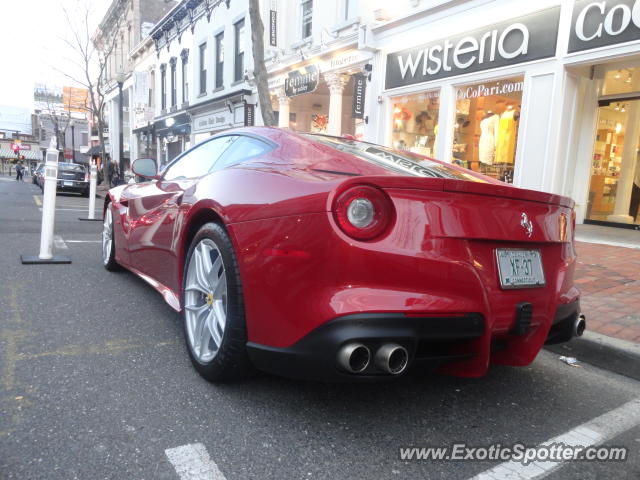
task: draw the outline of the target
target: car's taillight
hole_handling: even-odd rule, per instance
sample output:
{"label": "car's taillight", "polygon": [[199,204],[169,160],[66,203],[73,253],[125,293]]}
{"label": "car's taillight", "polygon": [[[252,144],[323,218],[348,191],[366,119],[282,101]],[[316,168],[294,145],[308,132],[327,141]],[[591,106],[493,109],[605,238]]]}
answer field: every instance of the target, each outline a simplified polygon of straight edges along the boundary
{"label": "car's taillight", "polygon": [[349,236],[359,240],[371,240],[387,232],[394,219],[394,210],[391,200],[383,191],[375,187],[362,185],[352,187],[340,194],[334,202],[333,214],[336,221],[341,230]]}

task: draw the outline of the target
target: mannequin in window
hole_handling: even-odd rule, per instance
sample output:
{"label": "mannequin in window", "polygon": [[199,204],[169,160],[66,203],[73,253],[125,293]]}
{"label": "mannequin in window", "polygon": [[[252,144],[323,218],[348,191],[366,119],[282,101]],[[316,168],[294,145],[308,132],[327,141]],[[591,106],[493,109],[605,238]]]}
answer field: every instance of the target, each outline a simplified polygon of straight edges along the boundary
{"label": "mannequin in window", "polygon": [[433,129],[434,125],[434,121],[430,115],[427,111],[421,111],[415,118],[415,133],[422,135],[426,135],[430,134]]}
{"label": "mannequin in window", "polygon": [[505,111],[500,115],[499,130],[496,144],[495,163],[510,164],[514,164],[517,129],[517,123],[520,114],[518,109],[516,109],[513,103],[508,103]]}
{"label": "mannequin in window", "polygon": [[479,156],[479,160],[482,164],[491,165],[494,163],[496,146],[499,130],[500,116],[489,109],[484,116],[480,123]]}

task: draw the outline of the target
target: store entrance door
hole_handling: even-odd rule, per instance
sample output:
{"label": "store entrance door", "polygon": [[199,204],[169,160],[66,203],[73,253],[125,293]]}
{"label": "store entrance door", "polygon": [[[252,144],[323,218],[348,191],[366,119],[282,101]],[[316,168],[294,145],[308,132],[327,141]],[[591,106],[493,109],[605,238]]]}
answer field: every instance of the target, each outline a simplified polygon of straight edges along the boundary
{"label": "store entrance door", "polygon": [[[640,161],[638,153],[640,142],[640,91],[623,93],[619,95],[611,94],[601,97],[599,101],[597,128],[592,158],[589,194],[585,223],[596,222],[604,222],[623,225],[636,225],[640,223]],[[626,84],[635,86],[634,76],[640,75],[636,68],[608,72],[605,81],[622,81]]]}

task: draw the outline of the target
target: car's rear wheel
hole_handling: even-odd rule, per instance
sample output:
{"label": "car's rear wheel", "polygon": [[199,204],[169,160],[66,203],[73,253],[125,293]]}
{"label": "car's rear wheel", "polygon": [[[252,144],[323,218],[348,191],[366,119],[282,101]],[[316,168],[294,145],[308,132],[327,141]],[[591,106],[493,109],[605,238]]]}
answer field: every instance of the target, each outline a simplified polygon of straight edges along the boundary
{"label": "car's rear wheel", "polygon": [[118,270],[119,266],[115,259],[115,244],[114,240],[113,217],[111,210],[111,204],[109,203],[104,213],[102,237],[102,252],[103,264],[106,269],[110,271]]}
{"label": "car's rear wheel", "polygon": [[242,291],[237,262],[230,239],[223,227],[215,223],[209,223],[201,227],[192,242],[186,257],[183,281],[183,317],[186,345],[194,367],[205,378],[210,381],[223,381],[243,378],[252,370],[246,349],[247,338]]}

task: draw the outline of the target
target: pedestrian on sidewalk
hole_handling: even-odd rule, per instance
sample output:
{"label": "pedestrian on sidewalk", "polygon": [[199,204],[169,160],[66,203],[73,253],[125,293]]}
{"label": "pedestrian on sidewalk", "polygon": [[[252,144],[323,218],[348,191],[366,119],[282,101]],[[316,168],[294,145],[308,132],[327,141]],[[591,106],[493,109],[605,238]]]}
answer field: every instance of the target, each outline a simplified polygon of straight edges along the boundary
{"label": "pedestrian on sidewalk", "polygon": [[21,181],[23,180],[23,176],[24,168],[22,164],[22,162],[18,162],[15,167],[16,171],[16,181]]}
{"label": "pedestrian on sidewalk", "polygon": [[114,161],[112,161],[110,167],[109,172],[111,176],[111,181],[110,183],[112,187],[119,185],[119,167],[118,162]]}

